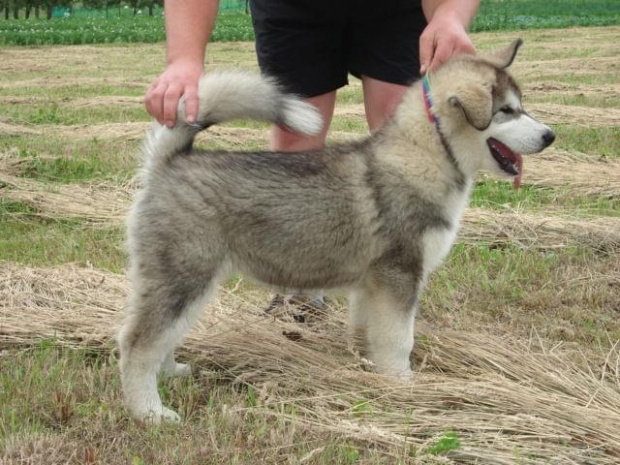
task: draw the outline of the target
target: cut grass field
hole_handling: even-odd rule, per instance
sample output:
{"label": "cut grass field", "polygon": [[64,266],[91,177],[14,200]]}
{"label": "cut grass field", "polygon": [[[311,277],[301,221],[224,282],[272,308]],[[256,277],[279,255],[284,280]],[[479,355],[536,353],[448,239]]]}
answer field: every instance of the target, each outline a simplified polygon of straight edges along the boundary
{"label": "cut grass field", "polygon": [[[559,137],[548,153],[525,159],[524,189],[515,192],[508,183],[480,176],[459,239],[444,267],[434,274],[422,301],[413,359],[416,376],[410,385],[395,384],[372,373],[366,360],[349,348],[344,337],[345,301],[334,301],[326,314],[307,315],[301,324],[289,313],[265,316],[270,293],[240,277],[225,284],[180,353],[196,367],[192,379],[161,380],[160,393],[185,419],[180,426],[149,426],[130,421],[121,404],[117,359],[113,341],[129,285],[124,274],[123,217],[133,190],[139,142],[149,124],[140,96],[165,63],[162,45],[3,48],[0,66],[0,464],[306,463],[311,464],[618,464],[620,459],[620,94],[618,85],[619,27],[524,31],[525,47],[514,68],[531,112],[552,125]],[[200,134],[201,147],[224,149],[265,148],[269,137],[266,125],[238,121]],[[359,81],[340,92],[330,143],[363,136],[366,130]],[[252,44],[246,43],[212,44],[206,66],[256,69]],[[475,33],[476,46],[485,50],[516,37],[513,33]]]}

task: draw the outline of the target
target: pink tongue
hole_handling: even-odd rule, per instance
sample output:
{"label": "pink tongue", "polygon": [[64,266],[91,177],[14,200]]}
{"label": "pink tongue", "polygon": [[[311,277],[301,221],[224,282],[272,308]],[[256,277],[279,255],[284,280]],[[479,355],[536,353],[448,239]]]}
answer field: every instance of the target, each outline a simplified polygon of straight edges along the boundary
{"label": "pink tongue", "polygon": [[516,156],[514,161],[515,161],[516,166],[519,173],[514,179],[514,186],[516,189],[520,188],[522,179],[523,171],[523,159],[521,155],[516,153],[515,154]]}
{"label": "pink tongue", "polygon": [[514,152],[505,145],[495,139],[495,146],[498,151],[506,158],[511,161],[515,164],[518,171],[518,175],[514,179],[514,187],[518,189],[521,185],[522,178],[523,172],[523,159],[521,154]]}

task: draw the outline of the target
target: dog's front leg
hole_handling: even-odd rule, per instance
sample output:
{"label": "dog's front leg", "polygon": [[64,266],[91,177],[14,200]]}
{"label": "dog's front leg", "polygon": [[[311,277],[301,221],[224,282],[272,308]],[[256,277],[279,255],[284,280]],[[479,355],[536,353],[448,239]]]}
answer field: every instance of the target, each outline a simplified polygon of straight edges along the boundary
{"label": "dog's front leg", "polygon": [[406,381],[411,378],[410,354],[413,348],[414,338],[414,322],[416,310],[418,284],[416,279],[412,276],[397,272],[392,273],[382,273],[367,282],[363,288],[354,293],[351,323],[357,324],[351,329],[359,334],[363,324],[367,347],[368,357],[373,363],[377,372],[397,377]]}

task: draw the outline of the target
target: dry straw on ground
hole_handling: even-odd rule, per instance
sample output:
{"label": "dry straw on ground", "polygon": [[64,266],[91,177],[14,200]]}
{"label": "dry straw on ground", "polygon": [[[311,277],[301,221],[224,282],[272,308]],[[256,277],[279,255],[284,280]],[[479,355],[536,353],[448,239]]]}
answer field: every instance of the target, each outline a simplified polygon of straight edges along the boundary
{"label": "dry straw on ground", "polygon": [[578,196],[596,196],[605,198],[617,198],[620,194],[620,160],[588,156],[581,154],[572,154],[563,150],[551,149],[540,155],[528,157],[525,163],[524,180],[526,185],[548,188],[565,188],[570,194]]}
{"label": "dry straw on ground", "polygon": [[528,105],[528,109],[534,116],[547,124],[562,124],[591,127],[618,127],[620,124],[620,110],[611,108],[597,108],[546,103],[542,104],[535,104],[533,103]]}
{"label": "dry straw on ground", "polygon": [[0,170],[0,193],[3,199],[23,202],[35,208],[37,217],[55,219],[79,218],[90,224],[104,226],[121,225],[124,220],[131,193],[130,187],[121,187],[103,183],[86,185],[72,184],[55,184],[14,176]]}
{"label": "dry straw on ground", "polygon": [[495,243],[509,243],[521,246],[525,248],[560,248],[578,245],[608,251],[618,250],[620,246],[620,220],[616,218],[600,217],[589,219],[568,218],[539,214],[533,214],[522,212],[503,212],[499,213],[483,209],[470,209],[466,211],[463,221],[463,226],[459,234],[459,240],[466,243],[475,244],[483,241]]}
{"label": "dry straw on ground", "polygon": [[[420,452],[446,430],[458,433],[462,446],[449,454],[445,463],[513,464],[517,456],[533,458],[531,463],[617,464],[620,457],[620,344],[612,344],[600,354],[583,354],[573,346],[550,346],[534,337],[527,342],[475,332],[455,332],[424,326],[418,330],[415,354],[416,376],[412,384],[398,384],[365,370],[367,363],[344,342],[344,310],[336,305],[329,313],[300,325],[263,313],[267,295],[256,291],[239,294],[234,290],[223,290],[185,343],[185,355],[205,371],[195,382],[206,383],[214,369],[233,381],[251,384],[257,391],[260,404],[253,411],[260,415],[289,416],[299,427],[339,433],[368,445],[382,446],[389,455],[409,444]],[[68,266],[51,269],[36,269],[3,264],[0,273],[0,300],[3,304],[0,323],[0,343],[5,347],[28,344],[38,339],[54,337],[61,344],[109,348],[124,304],[127,285],[123,276]],[[295,415],[284,413],[283,404],[294,408]],[[233,413],[242,414],[245,408],[233,408]]]}

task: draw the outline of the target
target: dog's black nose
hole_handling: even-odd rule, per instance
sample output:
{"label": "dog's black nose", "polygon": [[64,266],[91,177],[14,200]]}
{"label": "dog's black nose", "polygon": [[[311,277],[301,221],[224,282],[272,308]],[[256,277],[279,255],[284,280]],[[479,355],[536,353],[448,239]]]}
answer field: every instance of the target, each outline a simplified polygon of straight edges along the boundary
{"label": "dog's black nose", "polygon": [[555,139],[555,134],[550,130],[544,133],[542,137],[545,144],[545,147],[547,147],[553,143]]}

